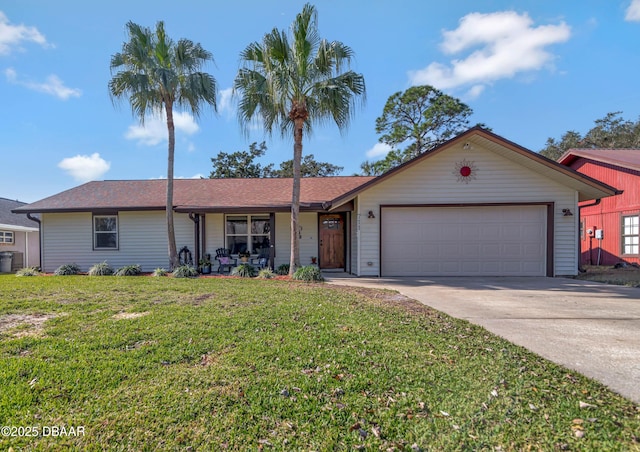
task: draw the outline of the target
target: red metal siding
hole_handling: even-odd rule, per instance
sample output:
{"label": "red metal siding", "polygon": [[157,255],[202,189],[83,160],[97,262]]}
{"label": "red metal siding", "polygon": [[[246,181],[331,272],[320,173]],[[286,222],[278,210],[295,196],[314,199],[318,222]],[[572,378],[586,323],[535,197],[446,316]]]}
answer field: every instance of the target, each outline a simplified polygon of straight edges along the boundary
{"label": "red metal siding", "polygon": [[[622,241],[621,237],[622,223],[622,217],[626,215],[640,215],[640,172],[582,158],[579,158],[570,165],[573,169],[624,191],[621,195],[603,198],[600,205],[580,208],[581,220],[585,228],[581,236],[581,264],[606,265],[613,265],[622,261],[630,263],[640,263],[640,255],[622,256]],[[603,240],[598,240],[586,233],[589,229],[594,230],[601,229],[605,232]],[[581,203],[581,205],[594,204],[591,202]]]}

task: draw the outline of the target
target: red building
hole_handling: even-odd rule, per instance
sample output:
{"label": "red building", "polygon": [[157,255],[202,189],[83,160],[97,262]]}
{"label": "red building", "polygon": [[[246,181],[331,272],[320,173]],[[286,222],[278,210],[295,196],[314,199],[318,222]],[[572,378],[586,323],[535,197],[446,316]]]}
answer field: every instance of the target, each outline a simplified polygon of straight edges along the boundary
{"label": "red building", "polygon": [[589,202],[580,202],[581,248],[581,265],[614,265],[622,262],[640,264],[640,149],[571,149],[560,158],[559,162],[622,191],[619,195]]}

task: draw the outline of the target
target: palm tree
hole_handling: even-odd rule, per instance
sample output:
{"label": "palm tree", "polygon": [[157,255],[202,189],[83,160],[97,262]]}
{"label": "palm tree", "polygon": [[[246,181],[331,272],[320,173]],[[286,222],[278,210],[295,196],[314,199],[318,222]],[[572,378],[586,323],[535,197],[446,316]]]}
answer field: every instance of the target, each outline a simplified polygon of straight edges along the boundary
{"label": "palm tree", "polygon": [[260,118],[266,130],[270,135],[276,123],[280,128],[283,137],[293,132],[293,182],[291,216],[291,241],[290,274],[299,266],[298,222],[300,199],[301,164],[303,131],[310,132],[313,124],[321,124],[332,119],[342,132],[347,126],[352,116],[353,106],[357,100],[365,100],[365,84],[363,76],[349,69],[354,55],[349,47],[338,41],[329,42],[319,37],[317,27],[317,13],[314,6],[306,4],[291,26],[291,34],[275,29],[265,35],[262,41],[249,44],[241,54],[242,65],[234,81],[234,92],[240,96],[238,113],[240,122],[247,127],[255,117]]}
{"label": "palm tree", "polygon": [[123,43],[121,52],[112,55],[110,66],[113,77],[109,83],[109,89],[112,100],[128,97],[132,112],[144,126],[145,114],[159,115],[165,110],[168,133],[167,181],[166,198],[166,215],[168,238],[169,265],[172,269],[179,265],[179,261],[176,247],[173,214],[173,194],[175,131],[173,116],[174,105],[189,109],[195,117],[199,116],[201,103],[205,102],[216,108],[216,81],[211,75],[199,70],[209,61],[213,61],[213,55],[202,48],[200,44],[182,38],[176,43],[165,34],[164,22],[158,21],[155,32],[129,21],[126,25],[129,41]]}

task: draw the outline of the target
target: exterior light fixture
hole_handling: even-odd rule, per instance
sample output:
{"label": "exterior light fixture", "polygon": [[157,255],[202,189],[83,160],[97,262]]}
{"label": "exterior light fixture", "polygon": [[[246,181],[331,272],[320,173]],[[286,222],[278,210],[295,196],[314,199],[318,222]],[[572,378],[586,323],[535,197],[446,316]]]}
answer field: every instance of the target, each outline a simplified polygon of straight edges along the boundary
{"label": "exterior light fixture", "polygon": [[374,219],[375,217],[375,215],[373,211],[371,210],[369,211],[368,212],[368,218],[370,219]]}
{"label": "exterior light fixture", "polygon": [[562,209],[563,216],[573,216],[573,214],[570,209],[566,208],[564,209]]}

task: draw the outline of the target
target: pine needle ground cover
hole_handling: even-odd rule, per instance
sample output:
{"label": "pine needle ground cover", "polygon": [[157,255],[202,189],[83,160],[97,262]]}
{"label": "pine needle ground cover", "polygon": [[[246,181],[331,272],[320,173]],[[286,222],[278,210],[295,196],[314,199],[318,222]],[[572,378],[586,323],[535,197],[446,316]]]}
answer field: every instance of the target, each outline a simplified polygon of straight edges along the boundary
{"label": "pine needle ground cover", "polygon": [[283,281],[225,278],[191,279],[128,277],[47,276],[21,278],[0,275],[0,450],[343,450],[639,450],[640,414],[638,407],[595,382],[549,362],[464,321],[453,319],[394,293]]}

